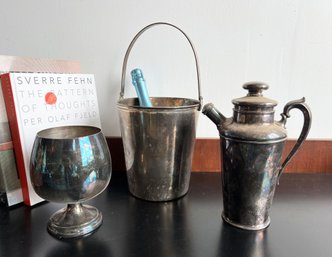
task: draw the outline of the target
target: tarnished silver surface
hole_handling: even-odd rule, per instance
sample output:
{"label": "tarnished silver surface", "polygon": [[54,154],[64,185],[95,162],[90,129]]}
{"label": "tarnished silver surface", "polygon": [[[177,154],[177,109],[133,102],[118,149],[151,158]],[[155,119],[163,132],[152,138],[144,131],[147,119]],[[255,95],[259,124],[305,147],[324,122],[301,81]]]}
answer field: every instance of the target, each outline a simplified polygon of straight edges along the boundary
{"label": "tarnished silver surface", "polygon": [[[196,100],[174,98],[151,98],[154,108],[138,108],[138,98],[133,99],[126,99],[119,101],[118,106],[127,173],[129,189],[132,194],[143,199],[153,201],[163,201],[172,200],[180,197],[187,193],[189,186],[193,151],[195,142],[196,124],[199,112],[197,110],[200,103]],[[161,104],[167,107],[158,106]]]}
{"label": "tarnished silver surface", "polygon": [[48,229],[50,233],[59,238],[67,238],[81,236],[88,234],[92,232],[101,225],[102,219],[101,213],[95,208],[91,206],[83,205],[82,202],[90,199],[101,193],[109,183],[111,175],[111,159],[107,144],[103,134],[99,128],[86,126],[66,126],[64,127],[57,127],[44,130],[37,133],[32,151],[30,163],[30,173],[31,179],[34,189],[39,196],[49,201],[68,204],[67,208],[60,210],[51,217],[48,224]]}
{"label": "tarnished silver surface", "polygon": [[[269,210],[272,202],[276,185],[283,170],[297,151],[306,138],[311,126],[311,113],[309,108],[304,102],[304,98],[287,103],[282,114],[282,119],[279,121],[274,121],[274,108],[277,104],[276,101],[263,97],[262,90],[269,88],[266,84],[254,82],[243,85],[249,92],[247,96],[233,100],[234,107],[232,118],[226,118],[211,104],[204,105],[203,114],[207,115],[217,126],[220,134],[223,164],[222,180],[224,209],[222,215],[223,219],[232,225],[243,229],[252,230],[265,229],[270,223]],[[304,124],[299,139],[283,163],[281,161],[285,141],[287,137],[287,133],[285,127],[286,121],[289,117],[289,111],[294,108],[301,110],[304,116]]]}
{"label": "tarnished silver surface", "polygon": [[[129,46],[125,55],[122,71],[121,90],[118,105],[119,114],[122,137],[124,148],[128,182],[129,186],[129,191],[134,195],[145,200],[154,201],[164,201],[173,200],[182,196],[188,192],[189,184],[196,131],[196,125],[202,101],[202,97],[200,93],[200,81],[198,61],[196,53],[192,43],[187,35],[181,29],[171,24],[162,22],[158,22],[149,25],[144,28],[134,37]],[[192,49],[195,59],[198,90],[198,100],[184,98],[166,97],[151,97],[152,107],[140,107],[137,98],[124,98],[126,68],[129,54],[134,44],[141,34],[148,29],[157,25],[164,25],[172,27],[176,29],[182,33],[188,41]]]}

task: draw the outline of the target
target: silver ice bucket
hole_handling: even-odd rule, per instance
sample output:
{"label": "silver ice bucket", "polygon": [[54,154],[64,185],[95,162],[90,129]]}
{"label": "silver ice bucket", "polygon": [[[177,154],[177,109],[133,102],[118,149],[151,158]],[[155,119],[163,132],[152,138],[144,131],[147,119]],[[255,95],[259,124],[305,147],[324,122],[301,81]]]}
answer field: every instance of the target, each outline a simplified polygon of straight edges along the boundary
{"label": "silver ice bucket", "polygon": [[[118,103],[118,108],[122,138],[124,149],[129,191],[135,196],[142,199],[152,201],[167,201],[176,199],[183,196],[188,192],[194,146],[195,142],[197,117],[201,108],[202,98],[200,94],[200,81],[197,57],[194,47],[187,35],[180,28],[168,23],[159,22],[148,25],[139,32],[130,43],[125,56],[123,65],[120,97]],[[134,44],[140,35],[146,30],[157,25],[167,25],[177,29],[184,35],[189,42],[195,57],[196,68],[198,87],[198,100],[184,98],[164,97],[150,97],[153,107],[143,107],[139,106],[138,98],[124,98],[125,77],[128,58],[130,52]]]}

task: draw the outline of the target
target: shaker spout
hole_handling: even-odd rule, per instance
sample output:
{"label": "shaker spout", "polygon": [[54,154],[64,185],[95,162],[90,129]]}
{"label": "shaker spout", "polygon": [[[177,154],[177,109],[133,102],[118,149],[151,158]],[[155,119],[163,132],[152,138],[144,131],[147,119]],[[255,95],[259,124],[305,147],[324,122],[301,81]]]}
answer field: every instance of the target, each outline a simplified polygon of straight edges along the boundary
{"label": "shaker spout", "polygon": [[209,104],[204,105],[202,112],[205,115],[213,122],[218,126],[220,126],[226,121],[226,117],[219,112],[212,103],[207,103]]}

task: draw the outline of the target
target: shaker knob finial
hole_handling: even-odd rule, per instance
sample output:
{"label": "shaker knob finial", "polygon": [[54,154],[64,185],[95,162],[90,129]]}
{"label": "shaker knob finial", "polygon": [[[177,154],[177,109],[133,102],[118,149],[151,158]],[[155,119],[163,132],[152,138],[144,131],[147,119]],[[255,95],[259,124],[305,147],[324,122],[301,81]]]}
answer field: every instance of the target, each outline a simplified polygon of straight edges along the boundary
{"label": "shaker knob finial", "polygon": [[256,81],[252,82],[248,82],[243,85],[243,88],[248,90],[248,96],[262,96],[262,92],[263,90],[267,90],[269,87],[266,83],[262,82],[259,82]]}

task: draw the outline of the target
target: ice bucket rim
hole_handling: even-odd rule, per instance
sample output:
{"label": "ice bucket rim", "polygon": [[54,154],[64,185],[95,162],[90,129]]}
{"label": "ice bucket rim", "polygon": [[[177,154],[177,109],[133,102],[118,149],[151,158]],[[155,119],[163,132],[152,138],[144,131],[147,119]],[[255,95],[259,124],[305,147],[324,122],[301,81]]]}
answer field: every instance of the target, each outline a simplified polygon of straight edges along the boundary
{"label": "ice bucket rim", "polygon": [[[166,106],[162,105],[163,106],[158,106],[154,105],[153,107],[149,107],[139,106],[137,97],[133,97],[129,98],[125,98],[119,99],[117,104],[118,108],[123,109],[127,109],[132,108],[130,109],[153,110],[174,109],[197,109],[197,111],[199,111],[200,103],[200,101],[195,99],[188,98],[174,97],[151,97],[149,98],[153,101],[160,100],[167,100],[182,101],[186,103],[183,105]],[[132,104],[129,102],[137,102],[137,104]]]}

